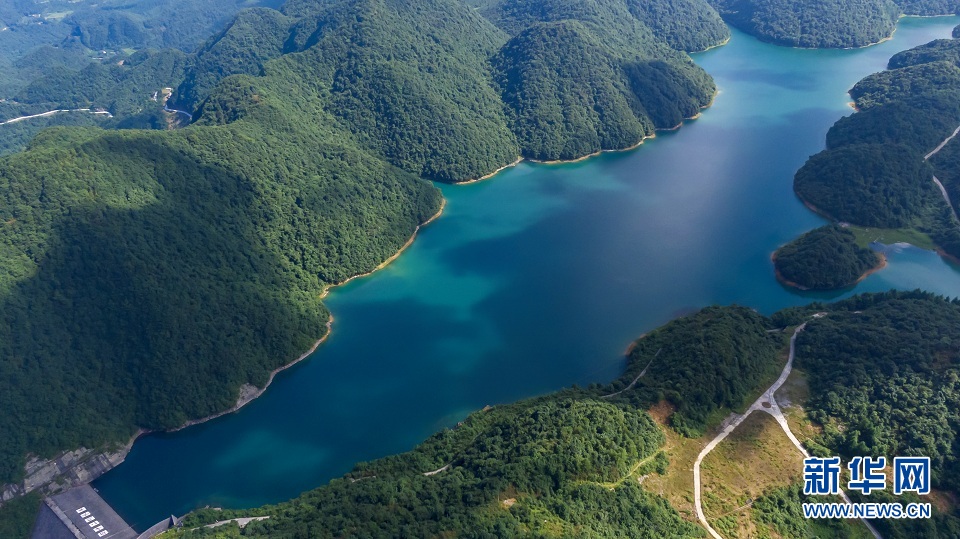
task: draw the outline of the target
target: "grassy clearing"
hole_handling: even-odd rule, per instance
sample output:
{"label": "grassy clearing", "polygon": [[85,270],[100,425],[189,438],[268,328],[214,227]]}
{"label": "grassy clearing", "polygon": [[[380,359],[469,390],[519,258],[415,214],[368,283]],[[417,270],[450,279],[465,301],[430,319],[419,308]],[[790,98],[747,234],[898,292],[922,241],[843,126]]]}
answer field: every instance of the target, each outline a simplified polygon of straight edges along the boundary
{"label": "grassy clearing", "polygon": [[716,433],[709,431],[701,438],[692,439],[681,436],[669,427],[669,417],[674,411],[674,407],[664,400],[651,408],[648,412],[660,426],[667,440],[662,448],[670,461],[665,475],[650,475],[643,482],[643,488],[652,493],[664,497],[686,519],[693,522],[697,521],[694,505],[693,482],[693,464],[701,450]]}
{"label": "grassy clearing", "polygon": [[934,250],[936,245],[929,235],[916,229],[911,228],[905,229],[893,229],[871,228],[856,226],[850,226],[849,229],[855,234],[858,245],[868,247],[870,243],[876,241],[887,245],[895,243],[909,243],[915,246],[923,249]]}
{"label": "grassy clearing", "polygon": [[704,460],[702,465],[704,512],[714,527],[727,539],[755,537],[759,534],[749,509],[755,499],[770,489],[786,486],[802,479],[802,454],[795,448],[772,416],[765,413],[754,413],[748,418],[726,439],[717,446]]}

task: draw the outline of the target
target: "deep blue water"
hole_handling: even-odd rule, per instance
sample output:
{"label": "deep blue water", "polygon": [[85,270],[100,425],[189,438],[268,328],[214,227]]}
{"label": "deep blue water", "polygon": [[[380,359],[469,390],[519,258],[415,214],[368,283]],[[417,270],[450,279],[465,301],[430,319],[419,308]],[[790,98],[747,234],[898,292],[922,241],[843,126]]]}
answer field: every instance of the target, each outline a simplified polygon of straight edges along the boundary
{"label": "deep blue water", "polygon": [[442,188],[448,202],[444,216],[423,230],[414,245],[386,269],[332,291],[327,303],[336,318],[331,338],[309,360],[279,375],[265,395],[235,414],[173,434],[150,435],[138,441],[125,463],[96,482],[95,487],[135,527],[144,528],[172,513],[181,514],[197,506],[247,507],[285,500],[349,471],[354,463],[410,449],[427,436],[487,404],[512,401],[575,384],[610,381],[623,369],[623,350],[633,338],[677,316],[710,304],[746,304],[768,314],[783,307],[868,291],[921,288],[960,297],[960,271],[931,252],[910,248],[889,250],[890,265],[851,290],[832,294],[800,293],[777,283],[768,256],[781,244],[824,222],[801,205],[792,192],[792,176],[808,156],[821,150],[827,129],[841,116],[851,113],[846,92],[861,77],[882,69],[893,53],[949,34],[960,18],[903,19],[893,40],[867,49],[842,51],[796,50],[767,45],[735,31],[730,44],[694,57],[715,78],[721,91],[713,107],[678,131],[661,134],[635,151],[608,154],[569,165],[522,164],[485,182]]}

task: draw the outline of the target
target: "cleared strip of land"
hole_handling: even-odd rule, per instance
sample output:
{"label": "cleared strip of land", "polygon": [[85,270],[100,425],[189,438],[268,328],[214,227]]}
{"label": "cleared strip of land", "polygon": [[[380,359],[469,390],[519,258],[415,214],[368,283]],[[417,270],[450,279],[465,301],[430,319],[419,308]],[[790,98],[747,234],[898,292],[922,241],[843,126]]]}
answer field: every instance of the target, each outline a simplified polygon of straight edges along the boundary
{"label": "cleared strip of land", "polygon": [[[721,535],[710,525],[703,511],[702,502],[701,473],[700,468],[703,460],[714,448],[728,436],[751,414],[755,411],[763,411],[773,416],[791,441],[804,457],[809,457],[808,452],[792,432],[786,419],[778,405],[775,396],[776,391],[785,383],[791,372],[795,355],[795,345],[798,334],[806,328],[806,322],[797,327],[791,337],[788,357],[785,367],[776,381],[741,415],[733,414],[733,420],[712,440],[705,446],[698,456],[694,464],[694,484],[695,506],[697,517],[713,539],[724,539]],[[862,520],[876,539],[883,539],[878,532],[868,521]],[[841,489],[841,496],[845,503],[851,504],[849,497]],[[822,313],[814,316],[824,316]]]}

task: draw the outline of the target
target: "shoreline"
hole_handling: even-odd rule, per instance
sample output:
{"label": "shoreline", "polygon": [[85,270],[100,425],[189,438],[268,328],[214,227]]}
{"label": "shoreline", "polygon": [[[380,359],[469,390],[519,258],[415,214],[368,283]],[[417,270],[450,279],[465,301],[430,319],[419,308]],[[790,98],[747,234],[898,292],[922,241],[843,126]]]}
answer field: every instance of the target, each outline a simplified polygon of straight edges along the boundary
{"label": "shoreline", "polygon": [[689,52],[687,53],[688,55],[697,54],[703,53],[714,49],[722,47],[728,44],[733,36],[729,36],[721,42],[710,46],[702,50]]}
{"label": "shoreline", "polygon": [[878,264],[874,267],[868,270],[859,277],[853,284],[858,284],[864,280],[871,275],[880,271],[884,269],[888,266],[888,260],[886,254],[881,252],[874,251],[878,256]]}
{"label": "shoreline", "polygon": [[[175,432],[213,420],[238,411],[249,403],[263,395],[272,383],[277,374],[298,364],[314,353],[329,337],[332,332],[334,317],[331,312],[326,324],[327,332],[298,358],[271,371],[269,378],[263,388],[257,388],[251,384],[242,384],[236,404],[230,408],[205,417],[190,420],[175,428],[160,430],[150,430],[139,428],[124,446],[117,465],[123,462],[136,441],[142,436],[157,432]],[[368,276],[392,263],[414,242],[421,228],[433,222],[442,215],[446,206],[446,199],[441,197],[441,203],[437,212],[425,221],[416,226],[409,239],[394,254],[370,271],[352,276],[340,282],[324,286],[320,295],[320,299],[326,298],[332,288],[344,285],[355,279]],[[654,138],[659,130],[677,130],[688,120],[695,120],[701,116],[701,111],[693,116],[683,119],[678,125],[668,129],[655,129],[653,134],[644,137],[635,144],[627,148],[602,150],[571,160],[554,161],[549,163],[567,163],[581,161],[605,153],[630,151],[637,148],[648,138]],[[477,182],[494,177],[502,171],[520,164],[525,160],[521,155],[516,160],[482,177],[462,182],[454,182],[450,185],[460,185]],[[700,107],[700,111],[710,108],[721,91],[717,88],[706,105]],[[106,449],[97,455],[111,454]],[[89,482],[97,478],[90,478]]]}
{"label": "shoreline", "polygon": [[[168,429],[149,430],[139,427],[126,443],[109,441],[84,461],[105,458],[110,462],[110,466],[78,483],[70,482],[71,487],[90,483],[124,462],[135,443],[140,437],[158,432],[170,433],[180,431],[190,427],[202,424],[238,411],[264,394],[279,373],[298,364],[310,356],[331,336],[334,316],[331,312],[325,325],[327,331],[311,347],[297,358],[272,370],[262,389],[248,383],[241,385],[239,395],[235,404],[230,408],[205,417],[189,420],[177,427]],[[350,277],[342,282],[328,285],[323,290],[320,297],[324,298],[333,287],[340,286],[354,279],[372,274],[398,258],[403,251],[413,243],[420,229],[440,217],[446,205],[446,200],[442,198],[440,208],[433,216],[417,226],[409,239],[398,251],[371,271]],[[54,481],[32,486],[26,492],[45,488]],[[48,464],[67,454],[78,450],[67,450],[52,459],[43,461]],[[17,488],[16,484],[4,485],[0,484],[0,489],[6,490]],[[0,500],[0,507],[6,503]],[[56,477],[62,477],[61,473]]]}
{"label": "shoreline", "polygon": [[463,185],[470,184],[486,180],[495,176],[506,169],[514,167],[525,161],[523,157],[518,155],[514,161],[506,165],[500,167],[494,171],[479,177],[462,181],[452,182],[452,185]]}
{"label": "shoreline", "polygon": [[802,203],[805,207],[818,215],[834,223],[838,223],[840,221],[837,219],[810,203],[805,199],[794,191],[796,196]]}
{"label": "shoreline", "polygon": [[888,265],[888,259],[884,253],[877,251],[873,251],[878,256],[878,261],[876,265],[862,274],[853,282],[837,287],[828,289],[812,288],[806,287],[785,278],[776,266],[777,250],[770,254],[770,259],[774,266],[774,272],[777,280],[782,284],[803,291],[829,291],[840,290],[857,285],[871,275],[885,269]]}
{"label": "shoreline", "polygon": [[[257,388],[251,384],[241,385],[239,397],[235,405],[231,408],[206,417],[188,421],[182,425],[173,429],[168,429],[163,432],[176,432],[192,426],[198,425],[237,411],[263,394],[272,383],[277,374],[296,365],[310,356],[331,336],[334,316],[331,312],[325,325],[327,329],[324,335],[313,344],[311,348],[302,354],[298,358],[271,371],[268,380],[262,388]],[[332,288],[344,285],[355,279],[368,276],[392,263],[409,247],[413,244],[421,228],[431,223],[441,216],[446,206],[446,199],[441,198],[440,207],[436,213],[425,221],[416,226],[410,237],[398,251],[370,271],[352,276],[341,282],[328,285],[324,288],[320,296],[321,299],[325,298]]]}
{"label": "shoreline", "polygon": [[934,251],[941,257],[950,262],[955,264],[960,265],[960,258],[948,253],[938,246]]}
{"label": "shoreline", "polygon": [[[201,424],[235,412],[261,396],[269,387],[277,374],[296,365],[314,353],[331,335],[334,318],[331,313],[326,324],[326,333],[312,345],[310,349],[293,361],[283,365],[271,371],[267,381],[261,389],[251,384],[243,384],[240,388],[240,395],[235,405],[231,408],[206,417],[188,421],[181,426],[163,431],[168,433],[180,431],[189,427]],[[147,431],[142,434],[148,434],[152,431]]]}
{"label": "shoreline", "polygon": [[[884,43],[893,39],[898,29],[899,23],[902,19],[909,18],[928,19],[946,17],[956,17],[957,13],[933,15],[925,15],[903,14],[901,13],[898,17],[893,29],[889,35],[877,41],[869,43],[864,45],[847,47],[805,47],[794,45],[789,47],[798,50],[855,50],[864,49]],[[762,42],[768,43],[779,46],[784,46],[773,40],[766,40],[744,31],[748,35],[750,35]]]}
{"label": "shoreline", "polygon": [[408,248],[413,244],[421,228],[433,222],[441,216],[446,206],[446,199],[441,198],[441,204],[438,212],[417,226],[408,240],[399,250],[373,269],[361,274],[354,275],[340,282],[326,285],[320,295],[321,299],[326,298],[330,290],[336,287],[342,286],[356,279],[368,276],[384,268],[394,261]]}
{"label": "shoreline", "polygon": [[[547,165],[556,165],[578,163],[606,153],[615,153],[632,151],[642,145],[646,140],[656,138],[656,131],[662,129],[656,129],[652,134],[644,136],[637,142],[627,147],[616,149],[602,149],[576,158],[568,159],[549,160],[525,159],[532,163]],[[677,130],[682,123],[673,128],[662,130]]]}
{"label": "shoreline", "polygon": [[781,283],[785,285],[790,287],[795,288],[801,291],[811,291],[811,289],[798,284],[785,278],[779,270],[776,265],[777,255],[776,257],[777,250],[770,254],[770,259],[773,264],[774,271],[776,279]]}
{"label": "shoreline", "polygon": [[[577,163],[607,153],[616,153],[633,151],[642,145],[646,140],[656,138],[656,133],[662,131],[670,132],[679,130],[685,122],[700,119],[703,111],[712,107],[717,96],[722,92],[717,88],[706,105],[700,106],[698,112],[692,116],[683,118],[677,125],[667,128],[655,128],[653,133],[644,136],[637,142],[627,147],[610,149],[603,149],[571,159],[542,160],[520,157],[514,162],[504,166],[496,171],[481,178],[452,183],[452,185],[464,185],[492,178],[505,169],[513,167],[525,161],[543,165],[557,165]],[[725,45],[725,43],[716,46]]]}

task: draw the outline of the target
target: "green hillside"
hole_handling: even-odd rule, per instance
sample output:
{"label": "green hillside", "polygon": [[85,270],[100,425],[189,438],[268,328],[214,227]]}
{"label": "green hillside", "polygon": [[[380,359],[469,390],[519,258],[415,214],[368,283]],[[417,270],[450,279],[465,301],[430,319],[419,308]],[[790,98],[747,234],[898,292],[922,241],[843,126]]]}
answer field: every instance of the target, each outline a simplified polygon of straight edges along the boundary
{"label": "green hillside", "polygon": [[70,55],[71,64],[64,66],[77,71],[91,61],[99,62],[120,53],[125,49],[168,48],[191,51],[224,26],[243,7],[278,7],[283,0],[107,0],[47,0],[40,2],[33,0],[7,0],[0,5],[0,28],[6,28],[0,35],[0,98],[9,97],[44,73],[44,67],[52,67],[45,57]]}
{"label": "green hillside", "polygon": [[[631,474],[641,472],[636,463],[649,463],[641,473],[654,473],[663,435],[645,412],[633,410],[566,391],[554,395],[474,413],[455,429],[439,432],[409,453],[361,464],[345,477],[288,502],[256,509],[255,513],[272,515],[270,519],[249,524],[243,531],[244,537],[457,537],[472,538],[570,536],[606,538],[692,538],[706,535],[699,527],[684,520],[664,500],[644,491]],[[190,515],[185,527],[232,516],[236,512],[207,510]],[[208,537],[208,532],[198,530],[175,535],[182,537]],[[218,530],[230,537],[240,537],[239,528]],[[605,487],[605,483],[626,479],[616,488]],[[425,474],[448,464],[450,468],[429,476]]]}
{"label": "green hillside", "polygon": [[38,79],[14,96],[14,101],[21,105],[21,113],[30,114],[56,109],[97,108],[106,110],[117,116],[133,116],[148,108],[160,109],[161,105],[153,96],[183,78],[188,57],[183,53],[174,49],[165,49],[161,51],[145,50],[110,65],[91,63],[78,72],[65,69],[56,70]]}
{"label": "green hillside", "polygon": [[779,248],[775,254],[775,265],[778,276],[792,284],[808,289],[826,290],[841,288],[853,284],[867,272],[877,267],[880,263],[880,258],[874,251],[858,246],[854,233],[837,225],[828,225],[816,229]]}
{"label": "green hillside", "polygon": [[266,68],[269,76],[299,87],[299,94],[290,99],[302,99],[306,93],[358,137],[359,142],[404,169],[427,178],[451,182],[479,177],[515,160],[518,154],[516,139],[510,131],[489,72],[488,59],[507,38],[467,6],[455,0],[431,0],[414,4],[381,0],[352,0],[338,3],[314,16],[304,17],[291,34],[292,47],[303,52],[285,55]]}
{"label": "green hillside", "polygon": [[892,0],[858,0],[854,2],[837,0],[713,0],[713,4],[728,23],[762,40],[781,45],[808,48],[833,48],[862,47],[882,40],[890,36],[894,30],[900,10]]}
{"label": "green hillside", "polygon": [[826,139],[827,149],[835,149],[845,145],[866,144],[897,144],[908,147],[917,153],[924,155],[938,145],[953,132],[960,123],[960,101],[949,96],[930,97],[925,104],[910,104],[902,102],[894,102],[875,106],[840,119],[828,131]]}
{"label": "green hillside", "polygon": [[960,99],[960,68],[949,61],[939,61],[912,65],[898,69],[884,71],[868,76],[857,83],[850,92],[858,109],[863,110],[876,106],[894,102],[901,102],[924,107],[929,99],[945,95],[952,100]]}
{"label": "green hillside", "polygon": [[[955,493],[960,485],[960,463],[957,452],[957,436],[960,425],[960,353],[955,343],[960,341],[960,303],[941,299],[922,292],[859,296],[825,308],[831,312],[828,316],[812,321],[797,340],[797,367],[809,372],[812,397],[808,405],[810,416],[824,427],[817,444],[846,459],[857,455],[892,456],[903,455],[922,455],[931,457],[933,487]],[[960,530],[960,520],[953,511],[947,514],[939,513],[931,520],[908,521],[878,520],[876,524],[885,537],[952,537]],[[871,496],[868,501],[889,501]]]}
{"label": "green hillside", "polygon": [[[27,451],[48,457],[58,450],[126,439],[137,427],[166,428],[230,407],[243,383],[263,385],[269,371],[297,357],[325,332],[326,312],[318,299],[325,285],[371,269],[399,249],[418,225],[436,212],[441,201],[437,189],[356,148],[348,134],[331,128],[334,119],[316,115],[310,124],[266,81],[236,79],[208,102],[198,126],[174,132],[73,130],[46,131],[28,150],[0,161],[0,249],[3,253],[0,274],[4,323],[0,333],[0,366],[4,414],[0,421],[0,470],[5,481],[17,477]],[[238,97],[246,106],[242,111],[233,106],[230,125],[212,125]],[[69,381],[78,379],[95,380],[97,393]]]}
{"label": "green hillside", "polygon": [[[324,334],[328,315],[319,298],[325,287],[374,268],[403,245],[417,227],[440,209],[439,191],[421,178],[455,182],[481,176],[513,161],[520,152],[545,158],[576,157],[601,149],[627,147],[658,127],[671,127],[709,101],[714,89],[711,79],[684,54],[661,42],[618,0],[586,7],[559,0],[555,9],[534,13],[526,3],[500,7],[529,26],[512,38],[471,7],[453,0],[294,2],[281,13],[249,9],[192,56],[175,51],[140,51],[116,63],[53,72],[22,91],[20,106],[100,106],[116,112],[111,127],[168,127],[153,93],[182,77],[175,99],[194,104],[194,122],[187,128],[163,131],[60,128],[43,132],[22,152],[0,159],[0,379],[0,448],[0,481],[16,480],[28,452],[47,458],[59,451],[126,440],[137,428],[164,429],[229,408],[244,384],[263,385],[270,371],[294,359]],[[553,53],[571,60],[577,50],[591,54],[595,64],[544,67]],[[552,107],[570,121],[558,127],[527,121]],[[531,108],[520,97],[542,86],[557,91]],[[579,36],[569,50],[555,50],[557,30]],[[70,382],[78,379],[94,380],[97,393]],[[522,73],[512,92],[505,91],[509,78]],[[578,95],[592,85],[599,90],[593,98]]]}
{"label": "green hillside", "polygon": [[916,15],[929,16],[954,14],[960,12],[960,4],[955,0],[858,0],[854,1],[838,0],[711,0],[711,3],[729,24],[762,40],[780,45],[807,48],[846,48],[867,46],[891,37],[899,15]]}
{"label": "green hillside", "polygon": [[886,143],[850,145],[822,152],[812,157],[796,174],[795,189],[798,196],[824,214],[838,220],[870,227],[895,228],[912,226],[922,216],[928,206],[937,204],[939,195],[931,179],[933,174],[932,168],[914,151],[902,145]]}
{"label": "green hillside", "polygon": [[287,30],[294,21],[278,11],[270,9],[248,9],[240,12],[234,20],[221,32],[202,45],[193,55],[185,74],[170,84],[180,83],[173,101],[182,110],[194,111],[222,79],[235,74],[262,75],[265,62],[278,57],[283,53]]}
{"label": "green hillside", "polygon": [[960,41],[953,39],[940,39],[899,53],[890,58],[888,65],[888,69],[897,69],[910,66],[942,61],[947,61],[955,64],[960,64]]}
{"label": "green hillside", "polygon": [[712,100],[716,87],[707,74],[684,55],[669,48],[632,14],[626,3],[617,0],[589,3],[560,0],[535,4],[513,0],[504,0],[479,10],[498,26],[514,36],[493,59],[495,73],[514,133],[519,141],[522,155],[541,160],[571,159],[606,149],[620,149],[633,146],[659,128],[674,128],[684,119],[694,116]]}
{"label": "green hillside", "polygon": [[779,335],[768,333],[769,323],[763,316],[746,307],[708,307],[693,315],[678,319],[646,335],[635,342],[628,356],[628,365],[624,374],[608,387],[601,389],[602,393],[625,390],[614,399],[644,409],[666,398],[677,408],[671,419],[671,426],[686,436],[701,436],[711,422],[720,420],[729,410],[736,410],[749,403],[745,402],[764,381],[775,379],[782,366],[777,356],[784,343]]}
{"label": "green hillside", "polygon": [[516,36],[502,49],[493,63],[499,69],[504,101],[509,105],[511,125],[521,143],[521,154],[542,160],[577,158],[606,148],[612,149],[632,146],[654,131],[655,127],[635,95],[628,89],[622,75],[599,41],[582,23],[574,20],[536,25]]}
{"label": "green hillside", "polygon": [[[859,112],[836,122],[827,135],[827,150],[811,157],[795,176],[794,188],[799,198],[831,218],[866,227],[911,229],[928,235],[941,251],[953,257],[960,255],[960,225],[933,180],[935,174],[949,193],[960,194],[960,174],[957,144],[951,142],[927,162],[925,158],[960,126],[960,72],[957,40],[937,40],[896,55],[890,60],[888,69],[862,79],[850,91]],[[829,251],[829,245],[818,246],[809,244],[816,251]],[[840,283],[847,276],[845,272],[831,280]]]}
{"label": "green hillside", "polygon": [[[650,404],[668,398],[679,407],[672,420],[675,428],[695,437],[702,434],[707,418],[718,420],[724,411],[739,406],[778,373],[782,365],[777,357],[784,344],[782,335],[768,333],[769,320],[744,307],[713,307],[672,322],[637,341],[624,376],[608,386],[565,390],[543,397],[475,412],[455,428],[441,431],[409,452],[358,465],[342,478],[288,502],[244,511],[198,511],[190,516],[185,528],[221,519],[254,514],[271,515],[269,520],[249,524],[242,532],[243,537],[305,536],[310,537],[368,536],[373,537],[535,537],[546,536],[672,538],[706,536],[700,527],[683,519],[664,499],[646,490],[637,479],[652,474],[664,474],[669,460],[660,451],[666,437],[645,411]],[[629,383],[657,355],[640,382],[630,387]],[[239,528],[221,530],[228,537],[241,536]],[[199,530],[177,536],[202,537],[210,533]]]}
{"label": "green hillside", "polygon": [[664,40],[675,49],[690,52],[702,51],[720,44],[729,39],[730,32],[715,9],[706,2],[697,0],[652,1],[644,0],[627,0],[627,7],[633,15],[652,30],[657,37]]}
{"label": "green hillside", "polygon": [[960,13],[960,4],[955,0],[895,0],[898,5],[904,14],[909,15],[929,16],[946,15],[950,15]]}
{"label": "green hillside", "polygon": [[[934,487],[946,492],[935,499],[948,501],[957,490],[956,436],[960,425],[958,384],[960,303],[917,291],[862,295],[834,304],[817,304],[784,310],[769,319],[741,307],[713,307],[670,323],[639,339],[628,361],[625,375],[609,387],[569,390],[513,404],[495,406],[472,414],[455,428],[439,432],[408,453],[360,464],[342,478],[285,503],[240,511],[199,510],[188,517],[185,528],[228,518],[267,514],[271,518],[245,526],[178,532],[173,537],[287,537],[395,536],[518,537],[704,537],[706,532],[688,522],[637,478],[664,473],[686,449],[677,441],[663,445],[665,437],[644,411],[651,399],[672,399],[679,407],[672,417],[678,427],[696,404],[718,419],[767,386],[781,369],[785,335],[767,330],[774,324],[808,322],[798,337],[795,367],[807,374],[795,378],[810,394],[802,405],[817,426],[812,437],[801,436],[811,453],[844,457],[931,455]],[[813,522],[803,518],[799,503],[812,500],[790,486],[769,491],[741,509],[751,512],[758,536],[846,538],[854,529],[835,522]],[[960,527],[950,502],[936,502],[932,520],[873,520],[885,537],[952,537]],[[933,501],[878,493],[861,501]],[[647,371],[634,387],[628,384],[642,369]],[[603,397],[603,392],[619,388],[621,394]]]}

